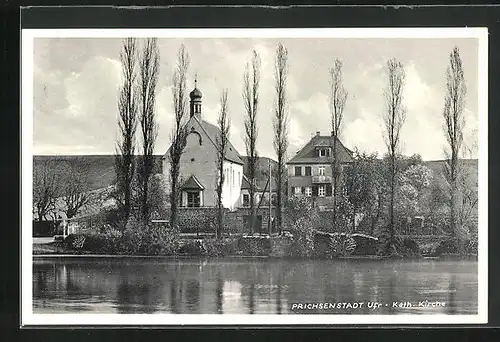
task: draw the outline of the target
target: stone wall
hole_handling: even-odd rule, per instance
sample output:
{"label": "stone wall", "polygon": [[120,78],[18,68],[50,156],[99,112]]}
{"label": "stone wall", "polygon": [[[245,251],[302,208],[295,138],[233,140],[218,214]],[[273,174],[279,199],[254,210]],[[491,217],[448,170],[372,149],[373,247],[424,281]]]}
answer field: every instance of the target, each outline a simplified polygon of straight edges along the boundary
{"label": "stone wall", "polygon": [[[182,233],[214,233],[217,226],[217,209],[212,207],[203,207],[193,208],[181,207],[178,212],[180,229]],[[248,233],[249,229],[247,225],[247,221],[250,216],[250,208],[241,208],[232,212],[227,209],[224,209],[224,233],[230,233],[234,234],[239,233]],[[260,216],[262,221],[261,229],[256,228],[255,233],[268,233],[268,225],[269,211],[262,208],[258,211],[258,216]]]}

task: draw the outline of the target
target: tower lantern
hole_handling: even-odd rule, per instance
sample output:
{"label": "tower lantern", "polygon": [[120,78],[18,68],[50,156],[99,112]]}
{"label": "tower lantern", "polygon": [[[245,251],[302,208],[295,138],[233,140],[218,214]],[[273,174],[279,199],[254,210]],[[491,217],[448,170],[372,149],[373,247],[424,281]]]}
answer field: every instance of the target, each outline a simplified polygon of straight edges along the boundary
{"label": "tower lantern", "polygon": [[190,117],[196,116],[199,119],[201,119],[201,111],[202,99],[202,95],[201,91],[197,88],[197,75],[195,75],[195,88],[191,91],[190,96]]}

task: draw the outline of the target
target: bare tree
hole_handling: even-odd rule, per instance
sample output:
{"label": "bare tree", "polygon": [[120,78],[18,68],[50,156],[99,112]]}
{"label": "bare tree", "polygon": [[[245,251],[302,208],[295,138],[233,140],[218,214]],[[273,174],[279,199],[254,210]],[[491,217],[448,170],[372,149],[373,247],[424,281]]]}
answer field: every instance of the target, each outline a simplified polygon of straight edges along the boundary
{"label": "bare tree", "polygon": [[403,94],[405,83],[405,71],[402,63],[393,58],[387,62],[387,70],[388,82],[387,87],[384,92],[385,104],[385,112],[383,116],[384,125],[386,130],[384,136],[388,150],[388,154],[390,185],[389,224],[388,229],[388,242],[385,246],[384,252],[388,253],[394,241],[394,233],[395,229],[394,224],[394,203],[396,187],[396,182],[398,170],[397,161],[400,143],[400,132],[406,118],[406,108],[403,103]]}
{"label": "bare tree", "polygon": [[59,175],[53,161],[46,160],[39,163],[34,163],[33,172],[33,213],[37,221],[47,220],[47,216],[56,210],[56,201],[59,194],[59,187],[60,183],[59,179]]}
{"label": "bare tree", "polygon": [[139,191],[141,199],[140,203],[142,218],[146,224],[149,220],[150,213],[148,200],[149,196],[149,184],[153,173],[154,165],[154,149],[158,131],[158,127],[156,121],[155,105],[156,99],[156,89],[159,73],[159,63],[160,58],[156,38],[150,38],[145,41],[139,60],[139,83],[140,119],[142,138],[142,156],[138,170],[138,175]]}
{"label": "bare tree", "polygon": [[348,93],[343,84],[342,62],[338,59],[335,59],[333,68],[330,69],[330,108],[332,132],[332,150],[331,157],[332,163],[331,167],[332,171],[333,205],[333,224],[335,227],[337,214],[337,207],[338,187],[340,172],[340,168],[337,151],[339,136],[341,132],[343,116]]}
{"label": "bare tree", "polygon": [[182,44],[178,52],[176,68],[173,77],[173,85],[172,89],[173,95],[174,124],[171,136],[171,148],[168,156],[170,164],[169,174],[170,176],[170,219],[171,227],[177,227],[178,210],[178,206],[181,195],[180,188],[180,161],[186,145],[187,132],[184,126],[188,108],[187,99],[187,74],[190,61],[189,55],[184,46]]}
{"label": "bare tree", "polygon": [[223,211],[222,198],[223,186],[225,181],[224,164],[226,157],[226,151],[228,146],[230,127],[230,120],[228,116],[227,90],[223,90],[221,94],[220,101],[221,107],[218,118],[219,136],[216,137],[217,157],[216,161],[217,165],[218,175],[216,187],[217,203],[217,219],[218,225],[216,235],[218,239],[222,238],[223,228],[224,223],[223,218]]}
{"label": "bare tree", "polygon": [[87,167],[83,158],[77,158],[73,160],[69,160],[61,175],[61,196],[65,205],[65,212],[68,219],[69,219],[77,215],[81,209],[92,201],[94,197],[88,186],[88,176]]}
{"label": "bare tree", "polygon": [[460,238],[460,229],[457,216],[458,197],[459,165],[459,154],[463,140],[463,131],[465,123],[464,109],[465,107],[466,87],[462,62],[459,52],[459,50],[456,46],[450,54],[449,59],[450,63],[446,71],[446,88],[445,101],[443,113],[444,121],[444,129],[449,149],[445,153],[447,161],[445,168],[445,175],[450,187],[450,221],[452,236]]}
{"label": "bare tree", "polygon": [[118,117],[119,133],[116,150],[116,165],[117,187],[115,197],[121,206],[124,223],[128,220],[131,211],[132,201],[132,186],[134,178],[135,166],[134,153],[135,155],[135,136],[137,125],[138,100],[135,87],[136,77],[136,56],[137,44],[135,38],[126,38],[123,42],[122,49],[120,55],[123,77],[118,101],[119,119]]}
{"label": "bare tree", "polygon": [[286,153],[289,144],[288,135],[288,129],[289,123],[287,90],[286,88],[289,69],[288,62],[288,50],[280,43],[277,48],[276,52],[275,67],[275,88],[276,92],[275,109],[275,114],[273,122],[274,132],[274,148],[277,155],[277,164],[275,176],[277,186],[276,209],[276,220],[279,234],[281,234],[282,220],[282,205],[285,187],[286,167]]}
{"label": "bare tree", "polygon": [[248,160],[248,179],[250,183],[250,187],[249,191],[250,195],[250,208],[251,212],[250,223],[251,232],[253,235],[255,220],[255,200],[257,164],[258,162],[258,154],[256,144],[258,132],[257,123],[257,116],[259,100],[259,92],[260,76],[261,60],[258,52],[254,49],[251,63],[247,63],[244,74],[244,83],[242,96],[244,101],[246,111],[246,115],[244,123],[245,129],[245,143]]}

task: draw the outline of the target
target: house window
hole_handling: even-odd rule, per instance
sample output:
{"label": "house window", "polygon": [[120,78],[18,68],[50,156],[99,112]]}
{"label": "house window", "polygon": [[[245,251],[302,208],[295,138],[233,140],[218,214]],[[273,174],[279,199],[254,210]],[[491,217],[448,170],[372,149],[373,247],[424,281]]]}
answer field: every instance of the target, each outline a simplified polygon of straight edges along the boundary
{"label": "house window", "polygon": [[311,166],[306,166],[305,169],[305,176],[311,176]]}
{"label": "house window", "polygon": [[296,195],[301,194],[302,190],[301,192],[301,187],[295,187],[294,190],[294,192]]}
{"label": "house window", "polygon": [[302,176],[302,167],[300,166],[296,166],[295,169],[295,176]]}
{"label": "house window", "polygon": [[305,189],[305,193],[306,197],[311,197],[312,193],[312,191],[311,187],[307,186]]}
{"label": "house window", "polygon": [[272,206],[276,206],[277,204],[277,196],[274,192],[271,196],[271,204]]}
{"label": "house window", "polygon": [[320,185],[318,189],[318,193],[319,197],[324,197],[325,195],[325,185]]}
{"label": "house window", "polygon": [[199,190],[194,192],[187,192],[187,206],[190,207],[200,207],[201,203],[201,199]]}
{"label": "house window", "polygon": [[323,176],[325,175],[325,168],[326,167],[322,166],[318,168],[318,175]]}
{"label": "house window", "polygon": [[237,174],[238,178],[237,177],[238,184],[239,186],[240,182],[240,173],[238,170]]}
{"label": "house window", "polygon": [[318,157],[326,157],[331,155],[331,152],[330,148],[321,148],[317,150]]}
{"label": "house window", "polygon": [[327,197],[332,196],[332,184],[326,184],[326,195]]}
{"label": "house window", "polygon": [[250,197],[249,194],[243,194],[243,206],[249,206],[249,201]]}
{"label": "house window", "polygon": [[233,188],[235,184],[234,171],[234,170],[232,170],[232,182]]}

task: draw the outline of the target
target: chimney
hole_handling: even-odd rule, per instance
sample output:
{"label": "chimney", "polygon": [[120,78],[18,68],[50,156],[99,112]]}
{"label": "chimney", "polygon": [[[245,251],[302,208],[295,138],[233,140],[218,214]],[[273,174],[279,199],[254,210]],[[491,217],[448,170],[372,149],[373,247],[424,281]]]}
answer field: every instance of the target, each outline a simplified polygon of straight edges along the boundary
{"label": "chimney", "polygon": [[320,136],[320,131],[317,131],[316,134],[316,136]]}

